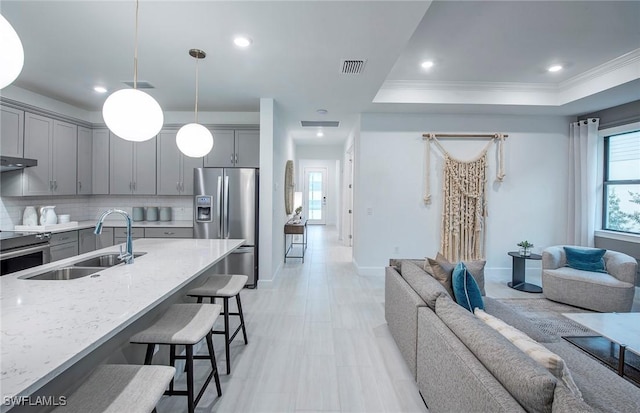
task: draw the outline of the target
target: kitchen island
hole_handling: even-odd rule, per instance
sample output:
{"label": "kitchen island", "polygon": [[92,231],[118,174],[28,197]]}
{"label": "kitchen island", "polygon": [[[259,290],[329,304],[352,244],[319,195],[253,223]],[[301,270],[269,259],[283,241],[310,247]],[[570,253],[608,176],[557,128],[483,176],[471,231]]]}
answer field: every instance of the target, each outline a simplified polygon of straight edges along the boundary
{"label": "kitchen island", "polygon": [[176,239],[141,239],[134,242],[134,253],[147,252],[131,265],[122,264],[101,270],[98,277],[88,276],[72,280],[41,281],[24,279],[47,270],[67,266],[79,260],[119,251],[115,246],[0,277],[0,385],[3,401],[0,411],[4,412],[12,407],[5,401],[13,397],[30,396],[136,321],[175,295],[216,263],[243,244],[244,240]]}

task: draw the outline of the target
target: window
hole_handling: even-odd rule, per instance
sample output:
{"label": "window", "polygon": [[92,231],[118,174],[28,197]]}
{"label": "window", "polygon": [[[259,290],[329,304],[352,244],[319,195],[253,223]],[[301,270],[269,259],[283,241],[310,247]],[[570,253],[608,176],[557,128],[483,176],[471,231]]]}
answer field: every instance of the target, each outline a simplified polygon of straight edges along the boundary
{"label": "window", "polygon": [[631,233],[640,234],[640,130],[627,133],[606,136],[604,140],[604,182],[603,229]]}

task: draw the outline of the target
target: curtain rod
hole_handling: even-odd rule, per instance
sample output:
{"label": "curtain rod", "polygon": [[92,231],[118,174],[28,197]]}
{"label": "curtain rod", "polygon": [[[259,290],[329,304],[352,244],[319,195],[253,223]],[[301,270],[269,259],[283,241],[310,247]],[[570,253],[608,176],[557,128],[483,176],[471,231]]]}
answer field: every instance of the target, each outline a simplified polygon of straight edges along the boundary
{"label": "curtain rod", "polygon": [[499,138],[499,136],[506,138],[510,135],[506,134],[501,134],[503,135],[497,133],[493,134],[433,134],[425,133],[422,135],[423,139],[428,139],[432,137],[439,138],[448,138],[452,137],[465,138]]}

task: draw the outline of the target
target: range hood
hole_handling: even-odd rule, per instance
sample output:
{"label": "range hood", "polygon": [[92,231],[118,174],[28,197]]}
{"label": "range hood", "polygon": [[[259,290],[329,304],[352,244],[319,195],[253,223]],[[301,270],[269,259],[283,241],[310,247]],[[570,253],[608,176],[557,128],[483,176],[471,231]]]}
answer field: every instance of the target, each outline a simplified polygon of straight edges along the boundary
{"label": "range hood", "polygon": [[37,159],[20,158],[5,156],[0,156],[0,172],[4,172],[26,168],[26,167],[37,166]]}

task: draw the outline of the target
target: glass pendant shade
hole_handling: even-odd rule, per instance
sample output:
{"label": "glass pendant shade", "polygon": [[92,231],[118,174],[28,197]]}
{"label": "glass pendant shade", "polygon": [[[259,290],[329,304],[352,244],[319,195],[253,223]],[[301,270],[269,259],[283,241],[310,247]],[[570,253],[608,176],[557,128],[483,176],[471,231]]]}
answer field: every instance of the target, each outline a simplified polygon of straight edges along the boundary
{"label": "glass pendant shade", "polygon": [[122,89],[115,92],[108,97],[104,103],[102,112],[105,123],[112,132],[119,137],[126,140],[137,142],[145,141],[151,139],[159,133],[163,125],[164,117],[161,107],[155,99],[146,93],[137,89]]}
{"label": "glass pendant shade", "polygon": [[190,123],[183,126],[178,130],[176,138],[176,144],[182,153],[187,156],[196,158],[205,156],[211,151],[214,145],[213,137],[210,131],[202,125],[197,123]]}
{"label": "glass pendant shade", "polygon": [[23,68],[24,60],[24,52],[22,44],[18,35],[9,22],[0,14],[0,90],[13,82],[18,76]]}

